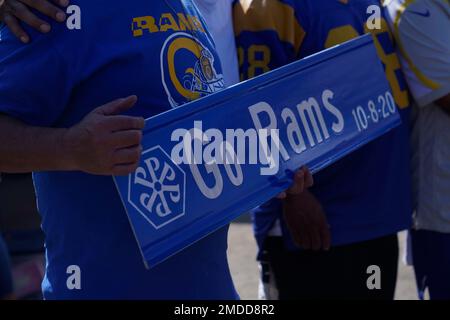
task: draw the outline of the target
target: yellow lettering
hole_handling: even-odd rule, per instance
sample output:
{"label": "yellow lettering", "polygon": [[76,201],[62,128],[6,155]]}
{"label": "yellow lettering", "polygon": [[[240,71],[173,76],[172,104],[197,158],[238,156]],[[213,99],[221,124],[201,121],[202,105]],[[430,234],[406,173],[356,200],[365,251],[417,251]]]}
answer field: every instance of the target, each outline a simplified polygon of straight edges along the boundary
{"label": "yellow lettering", "polygon": [[144,17],[137,17],[133,19],[132,28],[134,38],[135,37],[139,37],[143,35],[144,34],[144,30],[149,30],[147,31],[151,33],[158,32],[158,28],[155,23],[155,19],[151,16],[146,16]]}
{"label": "yellow lettering", "polygon": [[160,32],[165,32],[169,30],[178,31],[179,31],[179,27],[173,16],[169,13],[164,13],[166,14],[162,14],[160,20]]}
{"label": "yellow lettering", "polygon": [[184,14],[180,13],[179,12],[178,17],[179,22],[178,20],[180,30],[184,31],[187,30],[192,30],[192,26]]}
{"label": "yellow lettering", "polygon": [[251,45],[248,50],[248,60],[249,64],[248,73],[248,77],[251,78],[255,77],[257,75],[256,70],[262,70],[262,74],[263,73],[270,71],[269,65],[271,58],[271,53],[270,48],[264,45]]}

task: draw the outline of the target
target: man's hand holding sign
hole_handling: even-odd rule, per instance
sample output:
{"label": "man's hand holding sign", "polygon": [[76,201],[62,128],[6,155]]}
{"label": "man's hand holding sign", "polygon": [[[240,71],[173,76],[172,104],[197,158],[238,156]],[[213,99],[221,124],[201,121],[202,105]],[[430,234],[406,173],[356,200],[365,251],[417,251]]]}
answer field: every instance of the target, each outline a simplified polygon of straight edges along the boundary
{"label": "man's hand holding sign", "polygon": [[286,200],[299,195],[303,192],[305,188],[310,188],[313,184],[313,178],[310,171],[305,167],[303,167],[296,172],[293,178],[293,183],[291,187],[290,187],[285,191],[281,193],[276,197],[279,199],[284,199]]}
{"label": "man's hand holding sign", "polygon": [[[3,27],[0,64],[4,80],[0,86],[1,95],[0,170],[11,172],[35,171],[35,183],[46,234],[48,266],[44,290],[47,299],[108,297],[167,298],[230,298],[235,296],[226,261],[226,225],[240,215],[274,197],[284,198],[285,214],[299,245],[312,248],[327,247],[326,232],[319,230],[307,234],[296,227],[311,218],[298,212],[298,203],[309,200],[302,190],[311,184],[311,174],[305,169],[297,170],[306,165],[314,173],[395,127],[400,121],[380,62],[370,38],[365,37],[326,51],[225,90],[219,56],[203,22],[191,1],[158,2],[149,7],[144,0],[133,2],[133,9],[121,2],[77,0],[89,13],[82,29],[72,33],[59,24],[52,24],[53,32],[45,37],[34,32],[32,45],[23,46]],[[77,264],[84,272],[83,290],[72,291],[63,285],[67,264]],[[146,266],[162,263],[160,267],[145,271],[120,200],[123,204]],[[181,31],[163,27],[162,17],[172,16]],[[140,99],[135,108],[136,96],[118,100],[93,110],[113,98],[136,94]],[[350,73],[341,68],[350,62],[353,67]],[[58,95],[44,94],[50,86]],[[23,69],[29,69],[31,76],[23,76]]]}
{"label": "man's hand holding sign", "polygon": [[288,228],[296,245],[303,249],[322,250],[328,250],[331,245],[331,236],[329,226],[327,222],[326,216],[321,205],[315,197],[308,190],[295,196],[289,197],[283,202],[283,214]]}
{"label": "man's hand holding sign", "polygon": [[142,138],[142,130],[145,124],[143,118],[120,115],[134,105],[138,99],[135,95],[130,97],[113,101],[103,106],[97,108],[89,114],[78,124],[66,131],[64,136],[63,143],[70,152],[74,169],[93,174],[108,175],[126,175],[135,171],[139,163],[140,157],[142,150],[141,142]]}
{"label": "man's hand holding sign", "polygon": [[[143,233],[146,244],[142,249],[146,260],[152,264],[157,263],[257,205],[275,196],[283,200],[285,218],[296,243],[303,248],[328,249],[330,245],[330,234],[321,208],[308,193],[303,193],[303,189],[312,185],[312,176],[307,168],[295,169],[304,165],[312,165],[314,172],[389,129],[397,120],[391,100],[392,96],[386,86],[369,100],[350,106],[351,96],[345,102],[350,111],[346,114],[332,100],[341,98],[342,92],[326,89],[303,101],[295,99],[295,91],[302,87],[302,83],[296,82],[297,86],[291,90],[292,96],[285,96],[285,105],[299,103],[296,108],[278,107],[279,102],[271,96],[277,89],[265,89],[259,93],[260,99],[252,101],[242,97],[247,106],[257,135],[252,136],[250,131],[244,131],[244,150],[246,137],[252,143],[248,146],[249,155],[241,157],[225,137],[218,130],[210,129],[203,132],[201,118],[192,118],[194,126],[190,128],[182,125],[168,136],[152,133],[145,139],[158,142],[157,146],[151,147],[148,142],[141,145],[145,120],[141,118],[120,115],[135,104],[137,97],[133,96],[111,102],[94,110],[79,123],[68,129],[50,129],[31,127],[5,116],[0,117],[4,145],[10,156],[4,158],[0,169],[5,172],[18,172],[52,170],[76,170],[92,174],[121,176],[132,173],[128,178],[115,178],[136,235],[142,247]],[[263,80],[259,79],[230,90],[211,102],[211,112],[230,97],[242,95],[249,88],[276,86],[277,82],[292,76],[297,69],[292,67],[277,75]],[[209,200],[214,211],[206,210],[204,218],[216,211],[216,217],[204,222],[192,224],[189,231],[179,234],[173,228],[165,227],[177,220],[189,224],[192,218],[189,211],[204,207]],[[163,123],[168,124],[171,113],[150,120],[145,131],[160,130]],[[355,130],[348,139],[331,139],[331,135],[341,136],[351,119]],[[18,37],[24,37],[23,31],[14,26],[15,21],[8,18],[9,11],[2,8],[2,15],[13,29]],[[201,197],[197,199],[185,197],[193,182],[199,188]],[[266,175],[270,177],[244,187],[246,178],[245,173],[256,178]],[[372,138],[363,138],[352,146],[348,142],[359,134],[367,134],[375,132]],[[172,150],[163,149],[168,139],[178,143],[178,155]],[[322,153],[314,151],[326,141],[335,151]],[[170,245],[156,239],[165,235],[179,238]],[[34,148],[38,156],[32,161],[16,161],[25,157]],[[39,29],[40,21],[26,13],[32,26]],[[200,103],[192,109],[199,114],[207,109],[207,105]],[[299,202],[309,204],[310,210],[299,210]],[[187,109],[183,105],[181,113],[172,112],[176,123],[178,114],[183,115]],[[161,231],[161,236],[152,235],[150,226]],[[244,104],[234,112],[233,117],[242,113],[245,108]],[[225,199],[221,196],[236,188],[242,200],[232,191]],[[51,16],[59,12],[52,7],[45,11]],[[140,186],[134,200],[132,185]],[[280,132],[280,121],[287,125],[286,131]],[[172,210],[170,201],[179,209],[176,215]],[[10,137],[10,132],[20,132],[20,136]],[[318,227],[311,231],[308,220]],[[249,166],[245,161],[251,158],[256,161]],[[214,140],[220,143],[222,138],[222,145],[212,147]],[[186,169],[192,173],[191,178],[186,178]],[[130,210],[137,210],[138,220]],[[176,180],[181,173],[185,177],[180,180]],[[203,156],[213,149],[208,158]],[[156,213],[156,222],[150,217]],[[267,94],[266,101],[259,100]],[[178,183],[167,186],[164,180],[169,183]],[[223,120],[230,116],[223,114]],[[314,79],[315,74],[311,74],[310,79]],[[374,101],[382,102],[378,106]],[[246,205],[237,202],[246,201]],[[178,171],[171,166],[178,166]]]}
{"label": "man's hand holding sign", "polygon": [[[115,177],[116,182],[144,257],[150,265],[157,264],[256,206],[278,195],[284,202],[286,218],[297,244],[305,248],[328,249],[330,245],[330,234],[321,208],[305,194],[301,194],[302,187],[311,185],[309,171],[294,172],[305,164],[315,172],[330,164],[399,124],[400,120],[382,67],[370,38],[366,36],[284,67],[223,91],[146,120],[143,142],[143,156],[136,172],[128,177]],[[351,58],[353,65],[357,64],[350,75],[346,74],[346,81],[342,81],[342,70],[336,67]],[[307,202],[316,214],[302,214],[298,209],[299,200]],[[310,220],[319,227],[307,233],[303,231]],[[292,181],[296,181],[295,186],[286,191]]]}
{"label": "man's hand holding sign", "polygon": [[[141,144],[144,119],[118,115],[136,104],[136,96],[111,102],[96,109],[85,117],[80,123],[66,130],[55,129],[62,138],[58,138],[48,130],[41,134],[42,129],[27,129],[24,125],[3,117],[4,128],[13,129],[18,127],[38,138],[46,138],[40,141],[46,143],[55,141],[54,154],[65,155],[57,167],[63,170],[77,170],[92,174],[109,175],[126,175],[138,169],[135,178],[148,187],[155,187],[155,183],[144,182],[147,173],[139,165],[141,152],[146,153]],[[332,102],[335,92],[327,89],[322,92],[322,100],[324,112],[329,112],[335,119],[328,129],[320,111],[319,100],[312,97],[298,105],[296,114],[292,109],[284,108],[280,116],[287,125],[287,140],[279,137],[279,129],[273,107],[265,102],[258,103],[249,108],[255,128],[260,131],[256,143],[266,143],[260,135],[262,130],[266,130],[268,143],[257,151],[259,158],[267,166],[260,169],[260,174],[269,173],[274,176],[279,176],[281,162],[290,160],[292,151],[296,154],[300,154],[307,149],[323,142],[330,138],[330,131],[339,134],[343,131],[345,123],[343,114]],[[287,178],[292,180],[292,186],[276,195],[283,200],[285,216],[296,243],[304,248],[327,249],[330,245],[330,237],[328,227],[320,206],[309,193],[302,193],[304,188],[312,185],[312,177],[308,169],[302,168],[292,174],[294,167],[287,169]],[[203,154],[199,157],[193,153],[194,158],[189,165],[197,186],[207,199],[219,198],[226,183],[218,165],[223,165],[230,182],[235,187],[243,184],[243,176],[240,162],[246,160],[239,157],[237,162],[206,163],[204,167],[213,180],[206,178],[199,166]],[[375,125],[395,112],[391,106],[390,93],[386,92],[368,102],[366,108],[360,104],[350,111],[359,133],[370,129],[370,124]],[[0,17],[24,43],[30,40],[15,18],[23,20],[29,25],[42,32],[49,31],[48,24],[32,13],[27,7],[16,1],[9,0],[0,8]],[[29,6],[60,22],[66,18],[60,9],[46,1],[34,1]],[[181,145],[184,153],[181,157],[186,161],[186,136],[193,141],[193,152],[199,145],[196,135],[200,130],[200,135],[206,134],[194,124],[194,128],[184,132]],[[3,171],[23,171],[48,169],[37,163],[33,166],[23,166],[17,164],[2,164]],[[151,211],[158,194],[165,201],[163,189],[150,194],[145,202],[141,197],[141,202],[147,210]],[[233,147],[226,143],[216,150],[223,149],[222,160],[227,160]],[[159,213],[161,217],[169,216],[171,211],[167,203],[163,203]],[[173,199],[181,198],[181,189],[186,192],[183,187],[179,189],[172,189],[170,195]],[[207,134],[200,138],[201,146],[217,138]],[[151,160],[146,164],[147,170],[158,169],[161,164]],[[56,5],[67,6],[69,1],[54,1]],[[314,220],[315,230],[307,228],[308,222]],[[171,160],[181,165],[180,159],[174,159],[172,151]],[[308,210],[300,210],[299,203],[309,208]],[[382,102],[378,107],[374,101],[381,98]],[[165,167],[171,179],[171,168]],[[296,167],[301,166],[306,163],[297,162]],[[157,187],[164,187],[159,180]],[[293,148],[289,152],[287,145]],[[211,187],[211,181],[216,182]],[[192,129],[194,138],[190,134]],[[139,172],[144,175],[138,177]],[[130,198],[123,201],[130,202]]]}
{"label": "man's hand holding sign", "polygon": [[[79,123],[69,128],[48,128],[29,125],[6,115],[0,115],[0,171],[10,173],[64,170],[65,171],[79,171],[96,175],[126,175],[135,172],[140,162],[142,150],[142,131],[144,124],[144,118],[121,115],[135,105],[137,100],[136,95],[125,98],[117,99],[95,109],[84,117]],[[294,175],[292,185],[277,196],[287,201],[303,193],[303,189],[311,186],[313,182],[311,174],[307,168],[301,168]],[[16,20],[9,18],[7,9],[2,8],[1,12],[4,20],[12,29],[17,37],[24,37],[23,30],[16,28]],[[30,17],[30,24],[38,29],[38,20],[27,11],[25,15]],[[29,9],[25,7],[18,7],[18,13]],[[36,2],[37,8],[43,10],[39,7],[40,2]],[[10,5],[14,5],[13,0]]]}
{"label": "man's hand holding sign", "polygon": [[132,107],[136,102],[136,96],[116,100],[95,109],[80,122],[71,128],[46,128],[30,126],[22,122],[0,114],[0,172],[13,173],[36,171],[43,171],[64,170],[79,171],[99,175],[124,175],[134,172],[139,163],[141,148],[142,131],[144,124],[144,118],[118,115]]}

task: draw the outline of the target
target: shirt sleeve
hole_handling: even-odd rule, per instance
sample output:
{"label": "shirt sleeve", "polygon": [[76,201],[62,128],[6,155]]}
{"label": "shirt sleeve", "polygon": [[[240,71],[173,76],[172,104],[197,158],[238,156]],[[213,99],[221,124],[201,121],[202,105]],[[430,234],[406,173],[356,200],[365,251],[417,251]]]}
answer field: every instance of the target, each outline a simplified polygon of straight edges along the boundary
{"label": "shirt sleeve", "polygon": [[450,5],[447,1],[441,0],[420,0],[414,2],[406,7],[402,13],[399,12],[394,22],[394,31],[401,54],[403,68],[410,90],[416,101],[420,106],[424,106],[450,93]]}
{"label": "shirt sleeve", "polygon": [[[72,86],[72,77],[70,69],[70,63],[64,59],[59,46],[65,39],[62,25],[54,25],[51,33],[44,35],[40,34],[30,29],[26,29],[33,39],[30,44],[25,45],[15,38],[5,25],[0,28],[0,112],[20,120],[30,125],[39,126],[54,126],[68,104]],[[54,45],[58,42],[58,47]]]}

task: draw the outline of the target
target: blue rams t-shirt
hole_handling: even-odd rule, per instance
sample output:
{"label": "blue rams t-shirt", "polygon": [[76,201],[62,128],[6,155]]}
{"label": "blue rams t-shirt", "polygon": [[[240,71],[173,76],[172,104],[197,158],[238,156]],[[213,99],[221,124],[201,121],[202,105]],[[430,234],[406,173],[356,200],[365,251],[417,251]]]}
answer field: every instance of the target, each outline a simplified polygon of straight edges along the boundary
{"label": "blue rams t-shirt", "polygon": [[[398,59],[394,50],[387,24],[383,16],[377,21],[370,19],[371,15],[367,13],[369,6],[373,5],[380,6],[379,0],[350,1],[328,0],[236,0],[234,4],[234,24],[239,55],[241,79],[247,79],[346,41],[368,32],[372,33],[374,41],[403,120],[403,125],[399,127],[315,175],[315,184],[311,191],[320,201],[324,209],[331,227],[332,245],[339,245],[367,240],[391,234],[411,226],[411,205],[409,147],[409,97]],[[277,219],[282,220],[280,200],[273,200],[254,210],[253,215],[255,233],[260,246]],[[292,242],[284,224],[280,224],[288,244],[292,246]],[[343,65],[342,67],[352,73],[352,65]],[[381,23],[373,25],[379,29],[369,30],[369,26],[376,22]]]}
{"label": "blue rams t-shirt", "polygon": [[[149,117],[210,93],[223,86],[220,63],[212,41],[198,13],[189,0],[147,1],[74,0],[70,3],[81,8],[81,30],[70,30],[64,25],[53,24],[53,31],[47,35],[41,35],[29,30],[34,40],[30,45],[22,45],[5,27],[0,32],[0,111],[34,126],[69,127],[77,123],[94,108],[115,99],[135,94],[139,97],[138,103],[128,114]],[[152,269],[146,269],[112,178],[92,175],[79,172],[40,172],[34,174],[39,210],[43,218],[42,227],[45,232],[47,264],[43,288],[46,299],[232,299],[237,298],[227,263],[227,227],[220,230]],[[69,290],[66,284],[73,264],[81,269],[81,289]]]}

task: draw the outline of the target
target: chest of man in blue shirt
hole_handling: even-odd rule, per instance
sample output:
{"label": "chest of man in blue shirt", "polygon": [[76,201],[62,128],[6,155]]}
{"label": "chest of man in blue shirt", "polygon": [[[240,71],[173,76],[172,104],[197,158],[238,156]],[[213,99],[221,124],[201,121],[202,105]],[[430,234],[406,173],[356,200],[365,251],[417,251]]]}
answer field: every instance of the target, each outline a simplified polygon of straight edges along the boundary
{"label": "chest of man in blue shirt", "polygon": [[[29,30],[34,42],[24,47],[5,27],[0,31],[0,112],[20,120],[30,125],[46,127],[71,127],[97,106],[118,98],[135,94],[140,100],[128,114],[149,117],[210,93],[223,87],[220,62],[204,23],[189,0],[146,1],[140,0],[129,2],[99,0],[93,1],[75,0],[70,3],[81,7],[82,21],[81,30],[68,30],[64,25],[53,25],[53,32],[44,36]],[[231,299],[236,297],[227,262],[227,228],[223,228],[151,270],[146,269],[112,178],[92,175],[79,172],[39,172],[34,175],[39,210],[43,219],[42,225],[46,235],[47,266],[43,287],[45,299]],[[67,281],[72,266],[79,266],[81,280],[79,289],[68,288]],[[195,74],[187,74],[185,70],[194,70]]]}

